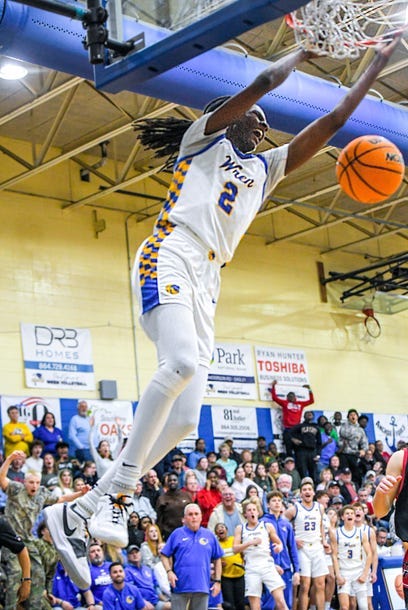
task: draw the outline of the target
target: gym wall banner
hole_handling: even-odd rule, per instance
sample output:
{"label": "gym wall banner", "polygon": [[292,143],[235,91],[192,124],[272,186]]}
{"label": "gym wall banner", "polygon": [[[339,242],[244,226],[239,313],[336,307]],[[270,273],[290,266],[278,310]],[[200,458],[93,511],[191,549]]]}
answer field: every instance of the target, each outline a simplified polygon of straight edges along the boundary
{"label": "gym wall banner", "polygon": [[217,397],[239,399],[246,399],[250,400],[257,399],[257,394],[253,353],[252,345],[243,344],[215,343],[213,357],[209,371],[205,396],[212,398]]}
{"label": "gym wall banner", "polygon": [[94,390],[95,386],[91,336],[90,331],[86,329],[58,326],[27,324],[21,323],[21,330],[26,386],[30,388],[56,388]]}
{"label": "gym wall banner", "polygon": [[256,366],[259,388],[259,396],[260,400],[271,401],[270,389],[273,380],[277,380],[277,385],[276,390],[279,397],[285,398],[288,392],[293,391],[299,399],[306,400],[310,397],[307,389],[301,386],[309,383],[309,376],[305,351],[300,350],[274,347],[257,347],[255,349]]}

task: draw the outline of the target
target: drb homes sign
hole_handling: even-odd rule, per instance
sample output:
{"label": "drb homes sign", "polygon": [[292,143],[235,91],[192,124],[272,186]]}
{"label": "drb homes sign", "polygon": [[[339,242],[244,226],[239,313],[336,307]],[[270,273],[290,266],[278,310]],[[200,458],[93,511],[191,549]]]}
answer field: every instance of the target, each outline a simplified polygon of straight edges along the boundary
{"label": "drb homes sign", "polygon": [[24,361],[26,387],[44,388],[46,387],[91,390],[95,389],[91,339],[90,331],[86,329],[81,329],[69,327],[27,324],[21,324],[21,331]]}

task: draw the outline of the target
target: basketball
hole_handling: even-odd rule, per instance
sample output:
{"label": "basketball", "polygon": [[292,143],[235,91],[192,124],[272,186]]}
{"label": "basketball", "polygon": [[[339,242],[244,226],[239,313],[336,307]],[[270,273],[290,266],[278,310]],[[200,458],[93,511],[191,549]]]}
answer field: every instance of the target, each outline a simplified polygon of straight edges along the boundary
{"label": "basketball", "polygon": [[384,137],[371,135],[359,137],[353,140],[341,151],[336,164],[337,179],[342,190],[353,199],[363,204],[371,204],[384,201],[396,192],[402,182],[405,168],[402,154],[396,146]]}

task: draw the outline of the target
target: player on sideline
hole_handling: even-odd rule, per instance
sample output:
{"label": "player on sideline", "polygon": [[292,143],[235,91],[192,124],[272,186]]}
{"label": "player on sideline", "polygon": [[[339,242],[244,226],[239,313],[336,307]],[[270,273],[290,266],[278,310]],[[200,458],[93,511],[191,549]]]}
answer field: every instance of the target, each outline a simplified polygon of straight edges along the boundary
{"label": "player on sideline", "polygon": [[[378,557],[376,535],[376,529],[365,521],[365,513],[362,504],[356,502],[352,505],[355,512],[355,523],[356,527],[361,529],[367,536],[371,549],[372,556],[371,559],[371,567],[367,586],[368,610],[373,610],[373,585],[377,579]],[[351,603],[351,608],[356,607],[355,602],[353,607]]]}
{"label": "player on sideline", "polygon": [[245,594],[248,598],[251,610],[260,610],[263,584],[269,590],[274,599],[276,610],[288,610],[283,593],[285,585],[283,580],[277,572],[270,548],[271,541],[274,546],[274,552],[281,552],[283,547],[274,527],[271,523],[260,522],[258,506],[250,500],[243,503],[244,516],[247,522],[237,526],[235,530],[233,546],[233,553],[242,553],[245,563]]}
{"label": "player on sideline", "polygon": [[285,176],[299,167],[319,151],[344,123],[362,100],[389,59],[398,43],[398,38],[379,46],[375,57],[368,68],[332,111],[317,119],[295,136],[289,144],[257,154],[253,153],[265,136],[268,126],[264,112],[256,103],[260,98],[280,85],[301,62],[312,57],[310,53],[300,48],[270,65],[250,84],[232,97],[217,98],[208,104],[202,117],[192,123],[175,119],[158,119],[145,122],[141,135],[142,143],[164,154],[179,153],[168,195],[152,235],[145,240],[138,251],[133,272],[133,287],[140,301],[142,326],[157,348],[159,367],[141,395],[128,442],[117,461],[100,479],[97,486],[74,505],[56,507],[46,513],[47,523],[63,563],[72,579],[84,583],[88,576],[83,546],[85,521],[92,537],[119,546],[127,545],[126,512],[137,481],[173,447],[197,427],[214,342],[214,318],[219,292],[221,266],[232,259],[235,250],[266,197]]}
{"label": "player on sideline", "polygon": [[351,595],[356,597],[359,610],[368,610],[367,585],[372,556],[370,544],[366,533],[355,525],[355,512],[353,506],[347,504],[341,512],[344,525],[330,531],[330,538],[333,555],[333,561],[337,585],[337,591],[341,610],[349,610]]}
{"label": "player on sideline", "polygon": [[373,500],[373,505],[375,516],[379,518],[383,517],[389,513],[395,500],[395,527],[397,536],[402,540],[405,551],[402,567],[403,573],[403,588],[406,608],[408,609],[408,522],[407,518],[408,496],[408,447],[398,451],[392,455],[387,464],[386,473],[377,486]]}
{"label": "player on sideline", "polygon": [[307,610],[309,605],[309,597],[312,584],[314,589],[317,610],[325,610],[325,578],[329,572],[324,552],[330,548],[326,541],[323,522],[323,508],[314,498],[314,487],[310,479],[306,478],[302,482],[300,488],[300,502],[289,507],[284,514],[286,518],[293,522],[300,566],[300,584],[298,598],[298,610]]}

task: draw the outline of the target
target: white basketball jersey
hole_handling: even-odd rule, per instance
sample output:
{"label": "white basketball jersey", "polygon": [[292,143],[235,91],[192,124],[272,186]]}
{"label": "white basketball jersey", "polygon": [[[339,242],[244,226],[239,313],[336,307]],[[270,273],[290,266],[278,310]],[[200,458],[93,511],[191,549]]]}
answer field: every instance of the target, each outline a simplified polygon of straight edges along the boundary
{"label": "white basketball jersey", "polygon": [[287,145],[258,154],[245,154],[236,149],[226,137],[225,130],[209,135],[204,134],[206,123],[210,114],[206,114],[192,124],[183,136],[177,161],[166,201],[156,224],[155,232],[166,233],[175,225],[181,225],[193,232],[214,254],[214,258],[221,264],[230,261],[236,248],[255,216],[266,196],[284,176],[287,156]]}
{"label": "white basketball jersey", "polygon": [[322,543],[321,530],[322,516],[319,502],[313,502],[311,509],[307,508],[301,503],[296,504],[296,515],[293,522],[295,531],[295,537],[301,540],[305,543],[312,544]]}
{"label": "white basketball jersey", "polygon": [[249,567],[257,563],[262,563],[266,560],[271,560],[270,545],[270,538],[265,522],[259,522],[255,528],[248,528],[248,524],[244,524],[242,527],[242,534],[241,538],[243,543],[256,538],[261,538],[261,543],[257,546],[252,545],[246,548],[243,553],[245,561],[245,566]]}
{"label": "white basketball jersey", "polygon": [[360,574],[363,567],[363,550],[362,541],[363,533],[361,528],[354,527],[353,530],[349,531],[345,530],[343,526],[336,529],[336,534],[338,549],[337,555],[338,555],[339,566],[341,571],[356,572],[356,577]]}

